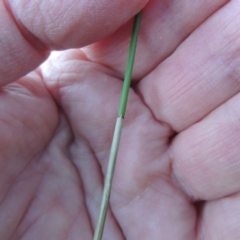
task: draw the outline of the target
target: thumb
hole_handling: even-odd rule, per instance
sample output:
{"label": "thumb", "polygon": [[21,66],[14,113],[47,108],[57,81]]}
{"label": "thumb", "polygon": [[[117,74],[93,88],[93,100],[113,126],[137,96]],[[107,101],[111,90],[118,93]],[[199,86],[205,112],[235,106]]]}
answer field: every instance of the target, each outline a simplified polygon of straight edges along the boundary
{"label": "thumb", "polygon": [[95,1],[89,0],[76,1],[78,0],[59,1],[37,0],[33,1],[27,0],[22,1],[16,0],[5,0],[0,2],[0,26],[1,30],[0,43],[0,86],[16,80],[34,69],[46,59],[50,50],[73,48],[81,47],[92,43],[101,39],[112,33],[127,21],[141,9],[146,4],[148,0],[99,0]]}

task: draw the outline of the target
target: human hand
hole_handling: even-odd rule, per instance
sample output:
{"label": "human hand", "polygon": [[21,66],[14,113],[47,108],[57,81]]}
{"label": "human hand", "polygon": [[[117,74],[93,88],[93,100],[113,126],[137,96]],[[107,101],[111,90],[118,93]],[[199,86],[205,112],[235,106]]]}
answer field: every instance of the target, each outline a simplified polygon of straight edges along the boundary
{"label": "human hand", "polygon": [[[98,214],[103,182],[124,72],[132,24],[131,18],[144,7],[133,76],[135,81],[131,90],[115,174],[111,199],[111,204],[103,239],[129,240],[142,239],[184,240],[239,239],[240,206],[239,159],[239,79],[238,55],[239,45],[238,16],[239,2],[222,0],[182,1],[152,0],[144,8],[147,1],[98,1],[97,5],[92,1],[72,1],[60,5],[53,1],[12,1],[8,4],[1,3],[1,52],[0,70],[2,89],[0,96],[1,115],[0,202],[0,239],[22,240],[55,239],[60,240],[91,239]],[[78,49],[55,53],[38,69],[21,78],[36,67],[47,58],[50,49],[66,49],[74,47]]]}

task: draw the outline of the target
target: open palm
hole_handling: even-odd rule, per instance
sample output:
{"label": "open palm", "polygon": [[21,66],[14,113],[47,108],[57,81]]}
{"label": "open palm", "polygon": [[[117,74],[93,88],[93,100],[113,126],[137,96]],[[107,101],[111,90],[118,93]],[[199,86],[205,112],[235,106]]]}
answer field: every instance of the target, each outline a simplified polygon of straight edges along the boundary
{"label": "open palm", "polygon": [[[240,103],[239,64],[240,34],[239,1],[215,0],[192,1],[188,0],[178,1],[161,0],[143,1],[98,1],[97,5],[92,1],[67,1],[60,4],[54,1],[16,1],[1,1],[0,12],[2,33],[0,73],[2,88],[0,94],[0,121],[1,125],[0,142],[0,239],[8,240],[63,240],[92,239],[98,214],[106,168],[123,78],[132,24],[132,17],[144,6],[132,85],[113,184],[110,207],[103,239],[125,240],[215,240],[240,239],[240,147]],[[72,49],[53,53],[35,72],[28,73],[46,59],[50,49]]]}

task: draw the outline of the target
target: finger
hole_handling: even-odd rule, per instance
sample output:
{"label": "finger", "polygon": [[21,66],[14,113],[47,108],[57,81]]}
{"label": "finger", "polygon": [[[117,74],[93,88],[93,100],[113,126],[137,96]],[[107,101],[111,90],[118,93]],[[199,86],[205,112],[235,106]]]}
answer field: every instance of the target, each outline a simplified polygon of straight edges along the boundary
{"label": "finger", "polygon": [[217,109],[204,119],[181,133],[177,136],[172,145],[173,159],[173,164],[174,172],[180,182],[186,191],[195,199],[202,199],[206,200],[220,198],[239,191],[240,189],[240,150],[239,146],[240,140],[240,130],[239,126],[240,116],[239,106],[240,102],[240,94],[239,94]]}
{"label": "finger", "polygon": [[206,203],[201,212],[199,223],[199,238],[196,239],[215,239],[224,240],[226,239],[231,240],[240,239],[240,221],[239,223],[240,215],[240,194],[236,194],[225,198],[207,203]]}
{"label": "finger", "polygon": [[[195,0],[188,0],[180,1],[176,0],[172,1],[164,0],[151,0],[143,10],[143,14],[141,23],[140,34],[138,42],[137,52],[134,70],[134,78],[139,79],[143,77],[159,64],[164,59],[169,56],[184,39],[197,27],[212,14],[230,0],[205,0],[201,1]],[[84,51],[90,60],[94,61],[109,67],[118,71],[121,77],[124,75],[125,64],[131,30],[132,22],[128,22],[115,33],[109,37],[103,40],[85,48]]]}
{"label": "finger", "polygon": [[0,47],[0,56],[1,60],[0,67],[0,74],[1,80],[0,85],[2,85],[15,80],[37,67],[47,56],[49,49],[61,49],[79,47],[89,44],[102,38],[110,34],[122,25],[142,8],[146,4],[147,0],[130,1],[113,1],[101,0],[96,3],[93,1],[78,1],[74,0],[61,2],[41,0],[35,1],[9,1],[5,0],[0,2],[0,26],[1,30]]}
{"label": "finger", "polygon": [[32,73],[15,83],[7,85],[1,89],[0,96],[0,122],[1,124],[0,133],[0,208],[1,213],[0,220],[0,239],[10,239],[13,232],[18,227],[32,200],[46,166],[41,165],[36,159],[38,154],[40,155],[42,151],[51,139],[54,131],[58,122],[56,106],[43,84],[39,75],[35,73]]}
{"label": "finger", "polygon": [[196,31],[192,33],[176,51],[175,53],[164,62],[156,69],[140,84],[139,89],[146,103],[152,110],[157,119],[168,123],[178,132],[183,130],[200,120],[210,112],[237,93],[240,89],[240,85],[238,79],[240,75],[239,68],[239,54],[240,45],[238,40],[240,35],[239,28],[240,21],[239,14],[239,1],[231,1],[199,27]]}
{"label": "finger", "polygon": [[[178,239],[194,239],[195,213],[194,209],[182,193],[174,185],[170,175],[170,162],[167,153],[168,138],[171,132],[167,125],[162,125],[154,120],[150,112],[141,101],[139,97],[131,90],[124,126],[115,174],[111,198],[111,210],[117,220],[126,239],[147,239],[158,240],[160,235],[165,239],[173,240]],[[71,59],[68,53],[64,52],[57,62],[54,58],[45,63],[42,73],[50,92],[54,95],[55,99],[62,107],[67,115],[75,136],[75,160],[78,166],[86,166],[86,160],[81,160],[80,155],[76,155],[76,148],[86,143],[91,147],[93,154],[99,162],[101,172],[105,175],[111,141],[122,84],[121,80],[116,78],[111,71],[97,64],[82,60],[81,55],[73,51]],[[89,173],[85,172],[86,168],[78,168],[83,177],[84,186],[90,185],[86,181],[90,179]],[[87,190],[94,193],[94,188]],[[170,230],[174,224],[175,231]]]}

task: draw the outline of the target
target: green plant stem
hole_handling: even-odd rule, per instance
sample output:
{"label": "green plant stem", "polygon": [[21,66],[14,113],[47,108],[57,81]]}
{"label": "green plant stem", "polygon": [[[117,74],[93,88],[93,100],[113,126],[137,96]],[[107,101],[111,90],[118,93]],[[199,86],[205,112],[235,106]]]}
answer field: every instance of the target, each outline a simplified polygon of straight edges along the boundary
{"label": "green plant stem", "polygon": [[134,22],[131,40],[129,52],[127,65],[124,80],[122,92],[120,102],[119,109],[114,132],[110,153],[108,165],[104,186],[102,200],[98,219],[97,224],[95,231],[93,240],[101,240],[102,238],[108,207],[113,178],[119,146],[122,129],[123,120],[126,112],[127,103],[131,81],[134,62],[136,50],[138,36],[141,17],[141,13],[138,13],[135,17]]}

